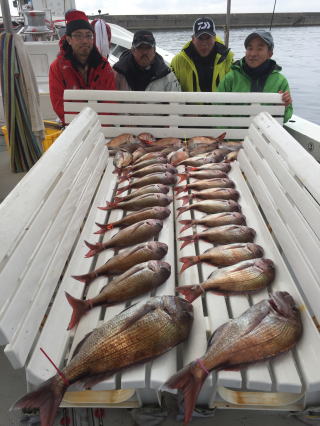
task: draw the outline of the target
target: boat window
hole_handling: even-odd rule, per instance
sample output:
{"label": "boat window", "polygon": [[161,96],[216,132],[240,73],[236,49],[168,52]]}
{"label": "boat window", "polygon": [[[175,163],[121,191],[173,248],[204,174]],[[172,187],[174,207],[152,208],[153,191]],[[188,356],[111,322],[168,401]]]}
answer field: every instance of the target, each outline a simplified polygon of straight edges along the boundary
{"label": "boat window", "polygon": [[113,55],[117,57],[121,57],[120,56],[126,49],[125,47],[118,45],[112,45],[115,46],[113,49],[111,44],[111,48],[110,50]]}

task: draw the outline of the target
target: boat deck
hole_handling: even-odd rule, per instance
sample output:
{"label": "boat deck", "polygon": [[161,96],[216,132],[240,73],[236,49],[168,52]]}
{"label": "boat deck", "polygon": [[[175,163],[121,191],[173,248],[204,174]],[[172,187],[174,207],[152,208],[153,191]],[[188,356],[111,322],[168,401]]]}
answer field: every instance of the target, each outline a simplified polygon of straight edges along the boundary
{"label": "boat deck", "polygon": [[[268,426],[272,424],[275,426],[293,426],[301,424],[300,420],[295,417],[291,417],[289,413],[284,412],[280,412],[241,410],[227,410],[219,409],[214,412],[204,411],[201,417],[193,419],[192,424],[197,425],[208,426],[214,423],[218,425],[223,423],[224,426],[245,426],[256,425],[258,421],[261,426]],[[25,392],[24,379],[24,371],[12,369],[7,359],[1,351],[0,354],[0,373],[2,379],[0,383],[0,426],[17,425],[22,425],[20,412],[9,412],[9,408],[15,400]],[[146,415],[144,409],[137,410],[133,413],[125,409],[110,409],[106,410],[104,418],[99,422],[92,414],[92,409],[83,409],[71,410],[77,418],[81,412],[81,418],[88,417],[86,421],[75,421],[75,425],[86,425],[91,426],[106,425],[110,426],[117,425],[133,426],[134,425],[146,425],[150,424],[150,417],[155,421],[155,417]],[[10,158],[5,145],[3,136],[0,137],[0,203],[25,174],[23,173],[15,174],[10,171]],[[183,420],[177,419],[176,406],[173,400],[169,405],[166,413],[160,413],[159,408],[156,410],[159,421],[163,426],[171,426],[181,424]],[[61,414],[59,414],[56,425],[60,424]],[[320,424],[317,420],[309,424]]]}

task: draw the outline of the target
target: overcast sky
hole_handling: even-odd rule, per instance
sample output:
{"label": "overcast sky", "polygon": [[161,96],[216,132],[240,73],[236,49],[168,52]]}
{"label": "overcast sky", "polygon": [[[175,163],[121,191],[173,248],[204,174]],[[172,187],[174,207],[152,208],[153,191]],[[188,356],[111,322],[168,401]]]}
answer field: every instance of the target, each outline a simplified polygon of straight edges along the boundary
{"label": "overcast sky", "polygon": [[[76,0],[76,4],[77,8],[84,11],[89,14],[96,14],[99,8],[103,13],[116,14],[154,14],[159,13],[161,14],[180,13],[211,14],[218,13],[225,13],[227,6],[227,0],[204,0],[200,1],[190,0],[163,0],[159,1],[151,0],[80,0]],[[274,0],[252,0],[248,1],[242,0],[231,0],[231,13],[244,13],[262,12],[272,13],[274,5]],[[320,0],[308,0],[303,2],[300,0],[277,0],[276,5],[276,12],[320,12]]]}
{"label": "overcast sky", "polygon": [[[227,8],[227,0],[204,0],[200,1],[190,0],[162,0],[160,1],[152,0],[75,0],[77,9],[85,11],[88,15],[97,14],[99,9],[104,13],[115,14],[160,14],[189,13],[202,15],[220,13],[225,13]],[[266,13],[272,13],[275,0],[231,0],[231,13],[251,13],[255,12]],[[297,0],[277,0],[275,12],[320,12],[320,0],[309,0],[305,1]],[[12,6],[12,0],[8,0],[12,14],[15,15],[16,10]],[[0,16],[2,15],[0,10]]]}

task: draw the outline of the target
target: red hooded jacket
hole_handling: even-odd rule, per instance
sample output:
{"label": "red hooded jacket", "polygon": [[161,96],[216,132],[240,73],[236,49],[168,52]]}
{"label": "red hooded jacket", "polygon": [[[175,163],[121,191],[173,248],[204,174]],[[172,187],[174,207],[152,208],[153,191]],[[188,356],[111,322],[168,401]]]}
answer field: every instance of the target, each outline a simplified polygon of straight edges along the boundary
{"label": "red hooded jacket", "polygon": [[88,71],[88,82],[86,83],[81,74],[76,67],[76,61],[73,57],[71,52],[67,50],[67,46],[64,37],[60,40],[60,51],[57,58],[51,64],[49,72],[49,85],[51,102],[54,110],[64,124],[64,118],[63,95],[65,89],[71,89],[112,90],[116,90],[114,75],[111,67],[107,59],[101,56],[95,45],[88,59],[89,70]]}

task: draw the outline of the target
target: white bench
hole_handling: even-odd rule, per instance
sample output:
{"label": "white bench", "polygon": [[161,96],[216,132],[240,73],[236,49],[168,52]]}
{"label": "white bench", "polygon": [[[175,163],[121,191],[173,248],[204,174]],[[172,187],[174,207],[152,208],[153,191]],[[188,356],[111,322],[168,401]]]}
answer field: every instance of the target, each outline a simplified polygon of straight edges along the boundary
{"label": "white bench", "polygon": [[[244,147],[230,173],[241,195],[240,202],[248,224],[257,231],[256,242],[263,246],[267,257],[273,259],[277,267],[277,278],[270,290],[284,289],[291,293],[301,308],[304,327],[303,337],[295,350],[270,362],[252,366],[242,373],[222,371],[209,377],[197,402],[210,407],[223,406],[297,410],[320,402],[320,374],[317,357],[320,349],[320,338],[312,317],[319,320],[320,195],[318,185],[320,174],[319,164],[268,114],[263,112],[257,117],[243,117],[252,109],[262,110],[267,107],[259,103],[278,103],[276,115],[283,116],[280,95],[264,94],[260,100],[257,94],[224,98],[224,103],[239,103],[243,105],[228,105],[224,113],[236,109],[235,116],[227,122],[221,110],[212,109],[223,97],[214,97],[214,106],[211,97],[201,97],[191,94],[156,93],[154,103],[148,93],[126,92],[100,92],[100,99],[91,100],[98,93],[79,91],[67,91],[65,111],[82,110],[84,95],[88,99],[86,104],[100,111],[99,120],[92,109],[86,108],[75,118],[53,145],[0,206],[0,278],[2,285],[0,296],[0,342],[14,368],[25,367],[28,386],[32,388],[56,372],[39,350],[42,346],[59,366],[64,364],[81,338],[98,324],[123,309],[124,305],[90,311],[81,321],[75,332],[66,330],[72,312],[64,296],[65,290],[77,297],[82,297],[83,285],[71,278],[71,274],[81,274],[103,264],[114,252],[107,250],[95,258],[83,259],[86,250],[82,240],[94,241],[95,222],[114,221],[122,215],[118,209],[109,214],[96,208],[112,198],[116,181],[111,160],[108,156],[104,139],[125,132],[137,133],[150,130],[157,137],[173,136],[218,135],[226,129],[228,138],[238,140],[245,138]],[[65,394],[62,405],[75,407],[86,406],[132,407],[157,402],[163,384],[177,369],[177,350],[173,350],[151,363],[133,368],[101,383],[89,391],[79,391],[75,386]],[[194,302],[195,320],[190,339],[183,346],[183,364],[205,352],[207,330],[212,331],[230,317],[225,298],[208,293],[203,301],[209,309],[206,315],[200,298]],[[173,227],[179,228],[172,213],[158,239],[169,244],[169,250],[166,258],[173,266],[171,277],[155,294],[174,294],[174,285],[200,281],[197,267],[191,267],[179,276],[179,282],[175,283],[174,258],[192,253],[192,245],[185,247],[182,253],[174,254]],[[253,296],[231,296],[228,302],[234,316],[241,314],[249,305],[267,296],[267,292],[260,292]],[[100,278],[90,284],[88,298],[98,293],[106,279]],[[200,269],[204,279],[213,268],[202,265]],[[185,117],[180,114],[195,114],[201,112],[211,117]],[[210,246],[202,242],[198,245],[201,251]],[[110,238],[115,231],[111,231],[102,238]],[[207,128],[213,119],[215,128]],[[179,219],[188,217],[185,212]],[[67,114],[68,121],[74,114]],[[114,103],[102,103],[109,99]]]}

